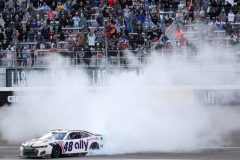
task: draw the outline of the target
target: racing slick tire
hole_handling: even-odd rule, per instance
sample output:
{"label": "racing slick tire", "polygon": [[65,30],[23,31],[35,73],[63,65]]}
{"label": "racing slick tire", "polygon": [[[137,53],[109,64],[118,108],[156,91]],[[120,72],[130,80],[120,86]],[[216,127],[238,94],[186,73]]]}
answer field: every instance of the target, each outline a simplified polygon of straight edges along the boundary
{"label": "racing slick tire", "polygon": [[91,144],[90,149],[93,150],[99,150],[99,144],[95,142]]}
{"label": "racing slick tire", "polygon": [[58,145],[57,145],[53,147],[51,155],[52,158],[59,158],[61,155],[61,147]]}
{"label": "racing slick tire", "polygon": [[87,152],[83,153],[81,153],[81,156],[86,156],[87,154]]}

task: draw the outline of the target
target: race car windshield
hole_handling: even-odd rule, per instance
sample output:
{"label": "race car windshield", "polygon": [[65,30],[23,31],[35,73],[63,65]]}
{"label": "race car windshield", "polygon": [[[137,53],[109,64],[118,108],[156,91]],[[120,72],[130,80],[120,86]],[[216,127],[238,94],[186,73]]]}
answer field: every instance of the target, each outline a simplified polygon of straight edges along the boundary
{"label": "race car windshield", "polygon": [[63,140],[64,136],[65,138],[66,132],[50,132],[52,133],[48,133],[42,136],[40,139],[57,140]]}

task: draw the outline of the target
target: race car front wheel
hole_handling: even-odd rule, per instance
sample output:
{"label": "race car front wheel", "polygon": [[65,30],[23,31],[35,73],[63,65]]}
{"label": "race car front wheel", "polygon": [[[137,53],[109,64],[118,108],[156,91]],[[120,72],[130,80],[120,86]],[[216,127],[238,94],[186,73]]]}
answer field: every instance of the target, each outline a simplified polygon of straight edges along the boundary
{"label": "race car front wheel", "polygon": [[57,158],[61,156],[61,150],[60,146],[57,145],[53,147],[51,157],[53,158]]}

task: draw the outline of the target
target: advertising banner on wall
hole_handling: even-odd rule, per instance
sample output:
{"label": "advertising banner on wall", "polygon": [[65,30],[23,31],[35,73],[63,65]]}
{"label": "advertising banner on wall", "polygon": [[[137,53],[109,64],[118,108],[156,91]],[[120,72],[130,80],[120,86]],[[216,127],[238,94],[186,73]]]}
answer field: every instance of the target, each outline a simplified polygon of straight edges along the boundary
{"label": "advertising banner on wall", "polygon": [[240,104],[240,89],[210,89],[208,90],[195,90],[193,93],[195,98],[201,103],[207,105],[217,105],[226,106],[224,105],[231,106],[239,106]]}
{"label": "advertising banner on wall", "polygon": [[[208,90],[200,90],[202,89],[194,90],[188,90],[186,93],[186,90],[178,90],[174,91],[173,89],[169,90],[164,90],[154,91],[154,94],[158,94],[160,97],[165,96],[169,97],[171,96],[174,98],[178,97],[183,97],[189,99],[191,102],[191,96],[201,104],[205,106],[240,106],[240,90],[234,89],[236,90],[220,90],[216,89]],[[44,90],[35,91],[31,90],[26,90],[22,89],[21,91],[17,91],[17,95],[15,91],[16,88],[12,88],[12,90],[6,91],[0,91],[0,107],[6,105],[10,105],[14,103],[22,103],[35,102],[39,102],[39,103],[44,99],[46,99],[45,94],[40,94],[46,92],[45,88]],[[50,92],[54,91],[54,89],[50,89],[46,91]],[[58,91],[61,92],[61,90]]]}
{"label": "advertising banner on wall", "polygon": [[[34,69],[29,67],[28,69],[6,69],[6,87],[53,87],[59,81],[59,77],[66,77],[66,73],[71,70],[65,69],[66,70],[60,69],[48,69],[48,70],[41,68]],[[210,105],[233,106],[240,106],[240,89],[217,89],[213,87],[208,89],[197,89],[191,88],[191,95],[200,103],[206,105]],[[107,83],[108,77],[115,71],[108,69],[85,69],[85,76],[86,72],[89,77],[89,86],[99,86]],[[28,98],[20,97],[11,97],[14,91],[0,91],[0,106],[4,104],[10,104],[16,101],[24,101]]]}
{"label": "advertising banner on wall", "polygon": [[[59,77],[64,77],[68,71],[74,71],[73,69],[69,70],[70,69],[49,69],[47,70],[43,68],[39,68],[35,69],[30,68],[28,69],[7,69],[6,72],[6,87],[50,87],[55,85],[59,81]],[[110,70],[104,69],[87,69],[85,70],[89,78],[89,85],[93,85],[93,86],[97,85],[101,85],[105,83],[106,83],[108,72],[109,74]]]}

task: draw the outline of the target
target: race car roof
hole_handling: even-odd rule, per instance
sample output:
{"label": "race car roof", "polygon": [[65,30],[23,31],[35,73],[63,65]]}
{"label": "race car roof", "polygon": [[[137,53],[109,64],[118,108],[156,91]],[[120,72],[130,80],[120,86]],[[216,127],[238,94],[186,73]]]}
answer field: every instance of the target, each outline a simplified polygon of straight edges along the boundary
{"label": "race car roof", "polygon": [[61,129],[55,129],[50,132],[84,132],[91,133],[92,135],[92,133],[87,131],[81,130],[75,130]]}

